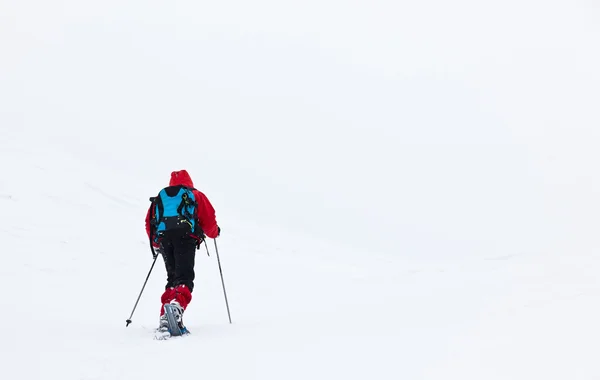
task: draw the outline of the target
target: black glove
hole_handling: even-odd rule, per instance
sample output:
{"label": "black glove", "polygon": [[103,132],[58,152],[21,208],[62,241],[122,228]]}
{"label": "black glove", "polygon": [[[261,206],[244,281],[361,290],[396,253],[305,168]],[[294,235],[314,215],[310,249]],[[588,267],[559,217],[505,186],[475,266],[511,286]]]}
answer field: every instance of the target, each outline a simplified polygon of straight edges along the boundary
{"label": "black glove", "polygon": [[162,245],[158,246],[154,246],[153,244],[153,253],[152,255],[154,260],[159,255],[163,255],[164,253],[164,249],[163,251]]}

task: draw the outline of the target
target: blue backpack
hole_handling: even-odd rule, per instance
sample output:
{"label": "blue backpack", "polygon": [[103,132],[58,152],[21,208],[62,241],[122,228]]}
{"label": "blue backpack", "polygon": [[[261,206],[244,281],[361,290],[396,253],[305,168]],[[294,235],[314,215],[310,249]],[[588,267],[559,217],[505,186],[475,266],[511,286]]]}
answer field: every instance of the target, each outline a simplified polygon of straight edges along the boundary
{"label": "blue backpack", "polygon": [[179,238],[191,234],[198,234],[199,226],[197,219],[197,203],[192,189],[184,186],[170,186],[161,190],[157,197],[150,198],[155,216],[150,220],[154,230],[154,240],[164,237],[175,237]]}

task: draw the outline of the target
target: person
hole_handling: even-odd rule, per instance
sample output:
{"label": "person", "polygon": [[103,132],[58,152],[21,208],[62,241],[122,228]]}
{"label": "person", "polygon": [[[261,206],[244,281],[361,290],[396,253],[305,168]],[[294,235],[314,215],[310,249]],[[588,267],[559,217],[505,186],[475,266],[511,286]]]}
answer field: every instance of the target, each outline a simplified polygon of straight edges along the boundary
{"label": "person", "polygon": [[195,276],[194,270],[195,260],[195,253],[206,236],[213,239],[220,235],[220,228],[217,224],[214,208],[206,196],[195,188],[191,178],[186,170],[180,170],[171,172],[169,187],[162,189],[158,196],[151,199],[152,203],[147,212],[145,224],[148,236],[152,243],[156,255],[161,254],[164,260],[167,276],[167,281],[164,292],[161,297],[161,306],[158,333],[169,335],[168,323],[165,313],[165,304],[171,304],[182,333],[188,332],[183,323],[183,313],[191,302]]}

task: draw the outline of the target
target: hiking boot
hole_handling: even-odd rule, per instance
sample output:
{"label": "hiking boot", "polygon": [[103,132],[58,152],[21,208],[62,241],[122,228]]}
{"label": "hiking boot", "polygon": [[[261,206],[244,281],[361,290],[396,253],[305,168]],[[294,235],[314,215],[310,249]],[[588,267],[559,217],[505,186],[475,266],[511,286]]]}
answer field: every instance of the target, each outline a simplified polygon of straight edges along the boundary
{"label": "hiking boot", "polygon": [[166,314],[162,314],[160,318],[159,323],[159,327],[156,329],[155,334],[155,339],[158,340],[163,340],[168,339],[171,335],[169,329],[168,322]]}
{"label": "hiking boot", "polygon": [[166,314],[160,315],[159,326],[157,330],[162,331],[167,331],[168,333],[168,322]]}
{"label": "hiking boot", "polygon": [[174,300],[170,302],[173,308],[173,313],[177,322],[180,324],[182,323],[182,319],[184,310],[183,309],[179,303],[175,300]]}
{"label": "hiking boot", "polygon": [[183,316],[184,310],[181,306],[177,301],[174,300],[169,303],[173,306],[173,313],[176,320],[180,329],[182,334],[184,334],[189,333],[187,329],[184,325],[182,320]]}

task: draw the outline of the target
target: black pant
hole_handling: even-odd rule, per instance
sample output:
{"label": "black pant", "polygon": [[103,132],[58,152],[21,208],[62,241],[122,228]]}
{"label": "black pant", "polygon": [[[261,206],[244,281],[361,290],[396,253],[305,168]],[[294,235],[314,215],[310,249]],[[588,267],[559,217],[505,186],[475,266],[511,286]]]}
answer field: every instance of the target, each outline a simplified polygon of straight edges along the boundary
{"label": "black pant", "polygon": [[165,263],[167,274],[167,282],[165,289],[183,284],[189,288],[190,292],[193,291],[195,275],[194,268],[195,262],[196,240],[188,237],[182,238],[163,238],[161,242],[163,253],[163,258]]}

